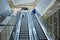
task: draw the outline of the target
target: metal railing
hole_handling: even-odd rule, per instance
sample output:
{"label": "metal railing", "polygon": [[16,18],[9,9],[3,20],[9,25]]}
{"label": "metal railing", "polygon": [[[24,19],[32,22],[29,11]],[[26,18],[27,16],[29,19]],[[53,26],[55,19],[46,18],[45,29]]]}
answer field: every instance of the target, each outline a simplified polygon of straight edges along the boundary
{"label": "metal railing", "polygon": [[31,28],[28,28],[32,30],[30,30],[32,34],[30,34],[30,39],[32,35],[33,39],[30,40],[38,40],[38,38],[34,25],[33,20],[31,16],[31,12],[30,12],[26,14],[28,15],[29,26]]}
{"label": "metal railing", "polygon": [[[50,27],[47,23],[40,14],[40,17],[38,17],[42,22],[45,26],[46,29],[46,25],[48,27]],[[52,32],[53,34],[56,38],[56,39],[60,40],[60,36],[59,38],[55,32]],[[38,16],[38,15],[37,14],[37,16]],[[47,32],[48,32],[48,31],[47,30]],[[51,36],[50,35],[50,37],[51,37]]]}
{"label": "metal railing", "polygon": [[[16,26],[19,19],[20,13],[19,13],[15,16],[8,16],[5,18],[6,19],[2,21],[4,22],[0,23],[0,40],[13,40],[13,37],[15,32],[16,32],[16,28],[18,28]],[[14,33],[13,33],[13,32],[14,32]]]}

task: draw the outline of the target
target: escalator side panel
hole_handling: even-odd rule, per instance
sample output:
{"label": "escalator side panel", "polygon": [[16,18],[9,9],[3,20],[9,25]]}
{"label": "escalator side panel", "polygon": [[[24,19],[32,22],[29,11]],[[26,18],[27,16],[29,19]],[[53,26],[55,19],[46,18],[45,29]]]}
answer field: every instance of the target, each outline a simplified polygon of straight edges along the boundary
{"label": "escalator side panel", "polygon": [[47,40],[45,35],[43,31],[38,22],[35,16],[35,15],[32,14],[33,20],[35,26],[35,30],[36,29],[39,40]]}

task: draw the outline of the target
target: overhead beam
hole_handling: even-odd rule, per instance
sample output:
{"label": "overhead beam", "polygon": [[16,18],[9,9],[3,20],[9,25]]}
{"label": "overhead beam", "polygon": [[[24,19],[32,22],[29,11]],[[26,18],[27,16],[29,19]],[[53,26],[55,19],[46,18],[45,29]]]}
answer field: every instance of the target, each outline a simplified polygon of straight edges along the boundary
{"label": "overhead beam", "polygon": [[12,1],[11,0],[7,0],[11,8],[15,7],[13,8],[17,7],[28,6],[36,6],[36,4],[37,0],[36,0],[32,3],[24,4],[19,4],[15,6],[14,5]]}
{"label": "overhead beam", "polygon": [[56,2],[56,0],[52,0],[52,2],[47,6],[45,10],[42,14],[42,16],[46,13],[49,8],[53,6],[54,2]]}

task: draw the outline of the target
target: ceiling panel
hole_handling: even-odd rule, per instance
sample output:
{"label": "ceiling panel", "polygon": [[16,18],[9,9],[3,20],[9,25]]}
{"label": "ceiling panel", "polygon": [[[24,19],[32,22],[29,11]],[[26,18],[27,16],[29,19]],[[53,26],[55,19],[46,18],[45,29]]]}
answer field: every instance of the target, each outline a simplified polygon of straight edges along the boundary
{"label": "ceiling panel", "polygon": [[12,1],[14,5],[23,4],[33,3],[35,0],[10,0]]}

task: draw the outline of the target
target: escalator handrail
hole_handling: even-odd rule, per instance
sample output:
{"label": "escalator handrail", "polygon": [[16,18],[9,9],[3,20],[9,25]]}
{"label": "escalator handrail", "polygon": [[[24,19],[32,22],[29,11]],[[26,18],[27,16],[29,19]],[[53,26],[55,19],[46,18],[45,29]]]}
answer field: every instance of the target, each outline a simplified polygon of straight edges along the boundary
{"label": "escalator handrail", "polygon": [[45,26],[46,28],[46,26],[42,20],[40,15],[40,17],[37,16],[37,14],[35,14],[36,17],[39,22],[39,23],[41,26],[41,27],[45,34],[48,40],[51,40],[52,39],[48,33],[47,32]]}
{"label": "escalator handrail", "polygon": [[[55,32],[52,32],[56,38],[60,40],[60,37],[57,36]],[[42,20],[48,27],[52,27],[48,25],[47,22],[46,22],[43,20]],[[41,19],[43,19],[43,17],[41,15]]]}
{"label": "escalator handrail", "polygon": [[[30,24],[31,32],[33,34],[31,36],[33,36],[33,40],[38,40],[38,38],[37,38],[36,34],[35,34],[36,32],[34,30],[35,28],[34,28],[33,20],[32,19],[30,11],[29,13],[27,13],[28,19],[29,20],[29,24]],[[33,28],[34,28],[34,29]],[[32,39],[31,40],[32,40]]]}
{"label": "escalator handrail", "polygon": [[[40,14],[40,18],[45,25],[49,27],[49,24],[48,26],[47,22],[44,21],[42,16]],[[60,40],[60,36],[59,38],[55,33],[56,32],[52,32],[55,36],[56,38]]]}

